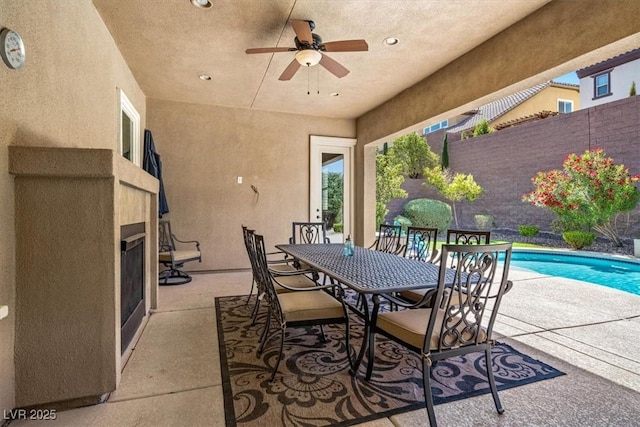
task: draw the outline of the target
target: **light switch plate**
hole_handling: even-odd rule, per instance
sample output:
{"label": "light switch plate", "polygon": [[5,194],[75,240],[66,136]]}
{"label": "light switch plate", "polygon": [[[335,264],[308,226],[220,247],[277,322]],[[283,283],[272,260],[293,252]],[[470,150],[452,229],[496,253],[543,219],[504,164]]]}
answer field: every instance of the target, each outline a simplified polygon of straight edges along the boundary
{"label": "light switch plate", "polygon": [[237,184],[242,184],[243,180],[242,176],[237,176]]}
{"label": "light switch plate", "polygon": [[4,305],[2,306],[0,306],[0,319],[2,319],[8,316],[8,306]]}

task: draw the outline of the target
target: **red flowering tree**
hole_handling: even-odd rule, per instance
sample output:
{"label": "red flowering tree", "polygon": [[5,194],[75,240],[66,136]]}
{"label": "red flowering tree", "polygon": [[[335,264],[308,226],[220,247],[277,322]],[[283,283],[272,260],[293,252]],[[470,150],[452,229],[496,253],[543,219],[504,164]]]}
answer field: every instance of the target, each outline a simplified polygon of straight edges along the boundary
{"label": "red flowering tree", "polygon": [[546,172],[540,172],[532,179],[535,189],[522,197],[523,201],[530,202],[534,205],[550,209],[558,218],[556,224],[562,231],[577,230],[587,231],[592,229],[611,239],[616,246],[623,246],[614,223],[618,214],[633,210],[640,199],[640,190],[635,186],[640,179],[640,175],[631,176],[628,169],[621,165],[615,165],[612,158],[607,157],[602,148],[588,150],[582,155],[570,154],[564,159],[563,170],[553,170]]}

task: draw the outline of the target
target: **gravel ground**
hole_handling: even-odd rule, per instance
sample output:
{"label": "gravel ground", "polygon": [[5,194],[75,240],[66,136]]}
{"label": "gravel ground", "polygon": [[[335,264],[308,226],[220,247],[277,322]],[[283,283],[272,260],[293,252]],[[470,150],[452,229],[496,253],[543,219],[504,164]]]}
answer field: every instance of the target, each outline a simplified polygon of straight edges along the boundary
{"label": "gravel ground", "polygon": [[[541,232],[537,235],[533,237],[525,237],[520,235],[518,231],[502,229],[491,230],[491,240],[502,240],[516,242],[529,243],[542,246],[571,249],[560,235],[546,232]],[[622,239],[623,243],[623,247],[617,247],[613,246],[610,240],[602,237],[597,237],[592,245],[581,250],[587,251],[629,255],[633,255],[633,239]]]}

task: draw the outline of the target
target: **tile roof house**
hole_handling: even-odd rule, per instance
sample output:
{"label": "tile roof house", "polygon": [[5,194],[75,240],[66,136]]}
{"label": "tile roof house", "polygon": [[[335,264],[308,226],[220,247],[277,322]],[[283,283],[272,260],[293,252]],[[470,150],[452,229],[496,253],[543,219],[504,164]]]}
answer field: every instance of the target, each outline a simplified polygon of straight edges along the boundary
{"label": "tile roof house", "polygon": [[630,91],[633,83],[640,84],[640,47],[578,70],[576,72],[580,80],[580,101],[583,108],[585,108],[618,100],[630,96]]}
{"label": "tile roof house", "polygon": [[449,120],[457,123],[447,128],[447,133],[470,133],[482,120],[486,120],[489,125],[495,129],[507,127],[527,121],[541,119],[561,112],[566,113],[580,109],[579,86],[571,84],[548,81],[483,105],[465,114],[457,120]]}

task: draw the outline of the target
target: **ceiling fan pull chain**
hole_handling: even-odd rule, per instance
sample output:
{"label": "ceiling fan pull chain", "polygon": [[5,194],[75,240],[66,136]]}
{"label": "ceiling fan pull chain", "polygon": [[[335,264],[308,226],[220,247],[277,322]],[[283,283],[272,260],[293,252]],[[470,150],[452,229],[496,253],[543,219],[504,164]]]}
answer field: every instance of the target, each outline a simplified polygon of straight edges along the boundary
{"label": "ceiling fan pull chain", "polygon": [[310,67],[307,67],[308,73],[308,90],[307,94],[310,95]]}
{"label": "ceiling fan pull chain", "polygon": [[317,92],[318,96],[320,94],[319,87],[319,77],[320,71],[318,66],[317,68]]}

